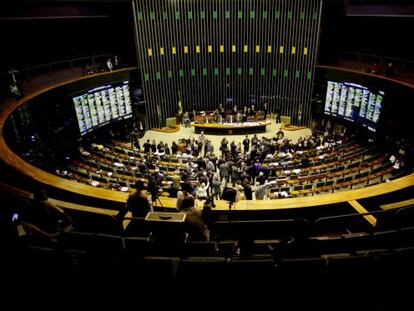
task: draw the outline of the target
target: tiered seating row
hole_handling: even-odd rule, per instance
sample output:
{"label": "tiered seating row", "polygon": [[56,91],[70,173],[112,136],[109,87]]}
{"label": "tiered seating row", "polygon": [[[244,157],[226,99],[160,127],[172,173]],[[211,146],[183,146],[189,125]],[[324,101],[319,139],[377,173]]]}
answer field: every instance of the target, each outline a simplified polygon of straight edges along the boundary
{"label": "tiered seating row", "polygon": [[[289,168],[292,164],[282,167],[269,166],[264,163],[264,168],[275,170],[279,177],[269,177],[269,181],[276,179],[276,185],[284,188],[273,187],[272,192],[277,193],[269,196],[276,199],[279,191],[289,192],[291,196],[299,196],[346,189],[355,185],[366,183],[375,180],[392,171],[385,166],[387,162],[385,156],[379,157],[366,155],[370,148],[359,148],[354,143],[332,152],[328,157],[315,156],[312,160],[317,165],[297,170],[291,175],[281,170]],[[135,157],[129,155],[132,151],[115,147],[117,151],[109,151],[109,155],[102,150],[95,149],[90,152],[86,152],[81,159],[84,162],[75,161],[70,177],[82,182],[87,182],[97,186],[111,189],[129,191],[131,185],[140,179],[146,180],[145,175],[137,170],[138,164]],[[181,163],[182,159],[171,158],[173,162],[158,161],[162,173],[168,176],[186,164]],[[374,167],[379,164],[384,164],[383,170]],[[342,153],[339,161],[335,155],[340,151]],[[164,181],[165,189],[169,188],[169,181]],[[377,157],[377,159],[366,163],[366,161]],[[193,180],[194,185],[197,186],[197,181]],[[312,182],[316,180],[320,181],[316,184]],[[154,171],[149,169],[148,174]],[[119,167],[113,166],[115,162]],[[108,152],[108,148],[103,148]],[[120,151],[125,153],[116,152]]]}

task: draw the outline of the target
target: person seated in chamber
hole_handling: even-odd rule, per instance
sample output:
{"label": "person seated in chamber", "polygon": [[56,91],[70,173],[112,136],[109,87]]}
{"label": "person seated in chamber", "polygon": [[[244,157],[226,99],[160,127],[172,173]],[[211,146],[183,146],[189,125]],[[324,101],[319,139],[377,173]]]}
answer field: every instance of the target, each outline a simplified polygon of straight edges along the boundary
{"label": "person seated in chamber", "polygon": [[239,111],[236,115],[236,122],[239,123],[243,122],[243,116]]}

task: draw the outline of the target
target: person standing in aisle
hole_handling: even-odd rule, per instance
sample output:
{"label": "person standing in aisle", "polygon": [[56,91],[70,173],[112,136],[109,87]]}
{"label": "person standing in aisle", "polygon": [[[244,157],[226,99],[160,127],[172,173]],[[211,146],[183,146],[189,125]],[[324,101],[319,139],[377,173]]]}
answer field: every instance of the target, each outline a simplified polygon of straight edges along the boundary
{"label": "person standing in aisle", "polygon": [[107,60],[107,64],[106,62],[108,70],[111,71],[113,70],[113,65],[110,58]]}

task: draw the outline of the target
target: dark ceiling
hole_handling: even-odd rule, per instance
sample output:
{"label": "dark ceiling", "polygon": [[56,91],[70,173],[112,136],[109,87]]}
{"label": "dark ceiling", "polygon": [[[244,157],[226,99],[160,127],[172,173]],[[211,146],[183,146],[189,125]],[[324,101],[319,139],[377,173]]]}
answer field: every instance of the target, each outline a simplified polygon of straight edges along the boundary
{"label": "dark ceiling", "polygon": [[[133,34],[133,21],[131,0],[92,1],[88,0],[52,0],[48,1],[28,0],[0,0],[0,37],[6,49],[2,50],[3,60],[0,60],[0,67],[22,67],[82,55],[101,53],[115,53],[126,54],[134,60],[135,46]],[[413,57],[414,53],[406,36],[414,27],[414,0],[323,0],[324,4],[320,51],[321,61],[335,61],[335,56],[340,50],[358,51],[366,53],[390,55],[403,58]]]}

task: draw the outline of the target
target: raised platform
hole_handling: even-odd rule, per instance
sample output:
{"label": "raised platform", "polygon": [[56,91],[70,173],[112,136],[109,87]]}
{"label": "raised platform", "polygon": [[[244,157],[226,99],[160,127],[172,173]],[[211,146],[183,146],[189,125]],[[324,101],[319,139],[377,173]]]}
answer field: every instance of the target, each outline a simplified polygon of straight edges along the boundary
{"label": "raised platform", "polygon": [[260,121],[256,122],[231,123],[206,123],[202,124],[196,123],[193,124],[195,131],[195,133],[199,133],[202,131],[206,134],[217,134],[221,135],[225,134],[226,135],[241,134],[262,133],[266,132],[266,125],[270,125],[272,123],[269,121]]}
{"label": "raised platform", "polygon": [[167,133],[171,133],[178,132],[180,129],[180,125],[176,125],[175,127],[169,127],[157,128],[153,128],[150,130],[154,131]]}
{"label": "raised platform", "polygon": [[294,131],[301,130],[307,128],[304,126],[296,126],[288,124],[286,124],[282,123],[281,126],[281,130],[288,131]]}

